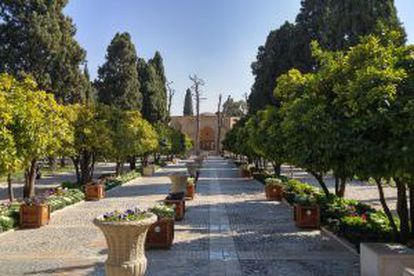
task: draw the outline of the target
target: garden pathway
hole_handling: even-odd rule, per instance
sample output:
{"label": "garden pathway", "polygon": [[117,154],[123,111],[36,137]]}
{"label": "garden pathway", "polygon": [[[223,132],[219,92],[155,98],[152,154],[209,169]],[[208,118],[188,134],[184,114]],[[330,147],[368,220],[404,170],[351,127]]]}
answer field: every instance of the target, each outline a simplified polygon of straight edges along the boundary
{"label": "garden pathway", "polygon": [[[358,275],[359,266],[357,257],[335,242],[321,235],[319,231],[303,231],[296,228],[293,222],[290,208],[277,202],[264,201],[263,186],[257,182],[240,178],[237,169],[225,160],[218,158],[210,158],[204,164],[198,186],[196,199],[187,203],[187,211],[185,219],[177,224],[174,244],[171,250],[154,250],[146,252],[149,260],[148,275],[292,275]],[[172,171],[185,170],[183,163],[170,166],[157,173],[155,177],[137,179],[123,186],[110,191],[107,198],[99,202],[84,202],[54,213],[51,225],[35,230],[21,230],[0,235],[0,275],[103,275],[103,263],[106,257],[106,246],[103,236],[91,223],[92,219],[101,213],[115,209],[138,206],[145,208],[164,198],[169,189],[169,181],[166,175]]]}

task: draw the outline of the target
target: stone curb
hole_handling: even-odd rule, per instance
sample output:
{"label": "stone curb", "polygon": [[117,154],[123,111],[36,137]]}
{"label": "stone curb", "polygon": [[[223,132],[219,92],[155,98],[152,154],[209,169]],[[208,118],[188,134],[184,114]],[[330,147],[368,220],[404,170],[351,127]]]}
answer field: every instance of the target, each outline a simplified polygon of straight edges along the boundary
{"label": "stone curb", "polygon": [[359,257],[359,254],[355,248],[351,243],[344,239],[338,236],[326,228],[327,227],[322,226],[321,229],[321,233],[335,240],[350,251],[350,252]]}

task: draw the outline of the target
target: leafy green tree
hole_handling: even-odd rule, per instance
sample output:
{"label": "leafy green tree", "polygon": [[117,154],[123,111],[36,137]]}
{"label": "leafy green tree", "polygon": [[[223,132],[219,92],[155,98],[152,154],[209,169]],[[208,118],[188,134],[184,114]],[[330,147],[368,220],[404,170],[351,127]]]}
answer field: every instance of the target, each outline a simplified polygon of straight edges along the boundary
{"label": "leafy green tree", "polygon": [[247,105],[247,104],[244,100],[236,101],[233,98],[229,97],[223,105],[223,109],[225,112],[225,114],[223,115],[230,117],[241,117],[245,115],[246,115]]}
{"label": "leafy green tree", "polygon": [[[271,104],[278,105],[278,99],[274,98],[273,91],[277,84],[275,80],[290,69],[295,68],[304,73],[314,71],[317,67],[317,62],[312,55],[311,42],[318,41],[323,49],[334,50],[343,50],[357,44],[361,36],[376,33],[381,34],[386,27],[404,33],[397,15],[393,0],[370,0],[359,2],[352,0],[337,1],[333,0],[306,0],[301,2],[301,10],[297,16],[295,24],[286,23],[276,30],[270,33],[264,46],[260,47],[257,57],[257,61],[253,63],[252,68],[255,79],[249,99],[249,113],[253,114]],[[399,38],[399,43],[403,43],[405,39],[405,34]]]}
{"label": "leafy green tree", "polygon": [[194,116],[193,103],[192,98],[192,94],[191,89],[187,89],[186,91],[184,105],[183,115],[186,116]]}
{"label": "leafy green tree", "polygon": [[29,1],[20,1],[6,0],[0,2],[0,71],[9,73],[17,77],[31,75],[38,84],[40,89],[53,93],[60,102],[69,103],[80,102],[84,95],[80,92],[84,91],[82,85],[86,82],[79,66],[84,63],[85,52],[74,39],[76,29],[70,18],[62,13],[68,0],[52,1],[45,0]]}
{"label": "leafy green tree", "polygon": [[[334,103],[341,107],[346,117],[351,121],[352,133],[354,137],[353,144],[353,154],[358,157],[352,160],[357,169],[357,175],[364,179],[373,178],[379,190],[380,200],[393,228],[397,239],[404,242],[414,235],[413,226],[414,219],[409,215],[414,213],[409,207],[408,200],[412,200],[414,196],[412,171],[413,161],[410,148],[413,134],[407,126],[411,122],[409,113],[413,102],[413,83],[414,78],[413,61],[414,47],[400,46],[401,36],[398,32],[392,31],[387,35],[381,38],[370,36],[364,39],[361,44],[354,47],[340,59],[335,59],[340,66],[331,65],[340,71],[341,80],[336,83],[334,88],[337,98]],[[391,177],[395,181],[397,190],[397,211],[400,223],[399,230],[387,205],[382,188],[382,180],[390,181]]]}
{"label": "leafy green tree", "polygon": [[93,180],[93,177],[95,164],[99,157],[107,155],[111,148],[112,144],[110,130],[107,125],[108,115],[108,107],[101,105],[89,105],[85,104],[81,105],[68,106],[67,115],[74,133],[74,139],[72,144],[68,145],[66,155],[71,156],[76,172],[78,184],[83,185],[87,184]]}
{"label": "leafy green tree", "polygon": [[7,103],[12,106],[11,113],[13,119],[9,126],[13,136],[16,152],[16,159],[23,165],[21,165],[25,172],[24,198],[35,196],[35,181],[37,161],[41,158],[62,152],[63,148],[73,137],[69,123],[65,116],[65,107],[58,104],[52,95],[38,89],[34,81],[30,79],[25,79],[22,83],[7,75],[1,75],[0,80],[1,85],[0,89],[5,95]]}
{"label": "leafy green tree", "polygon": [[137,64],[137,57],[135,47],[131,40],[129,33],[117,33],[111,42],[107,49],[106,61],[98,70],[98,78],[95,85],[98,91],[98,101],[103,104],[110,105],[126,110],[140,110],[141,106],[142,96],[140,90],[140,84],[138,79]]}
{"label": "leafy green tree", "polygon": [[14,118],[12,113],[13,107],[7,100],[7,96],[4,90],[5,81],[9,80],[2,75],[0,85],[0,151],[1,155],[0,164],[0,174],[7,175],[8,188],[9,198],[10,201],[14,201],[14,192],[13,194],[11,175],[14,172],[22,165],[17,155],[16,145],[15,145],[13,133],[11,127]]}
{"label": "leafy green tree", "polygon": [[109,156],[113,158],[116,162],[116,174],[123,174],[123,164],[132,156],[143,156],[153,152],[158,148],[158,139],[157,134],[151,124],[142,118],[138,111],[124,111],[113,107],[108,118],[108,126],[111,131],[111,138],[112,144]]}

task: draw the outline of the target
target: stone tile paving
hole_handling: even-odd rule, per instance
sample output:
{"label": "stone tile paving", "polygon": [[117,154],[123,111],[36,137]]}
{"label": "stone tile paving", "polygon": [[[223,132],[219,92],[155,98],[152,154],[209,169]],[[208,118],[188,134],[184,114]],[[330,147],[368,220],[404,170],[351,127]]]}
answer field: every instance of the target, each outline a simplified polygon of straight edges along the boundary
{"label": "stone tile paving", "polygon": [[[187,203],[188,209],[184,221],[176,223],[175,241],[172,250],[153,250],[146,252],[149,262],[147,275],[333,275],[358,275],[358,258],[334,241],[321,236],[319,231],[301,231],[295,227],[291,219],[291,209],[281,204],[264,201],[263,186],[256,182],[239,178],[238,171],[225,160],[211,158],[205,163],[197,189],[196,199]],[[115,209],[133,207],[137,205],[143,208],[151,206],[157,201],[163,199],[169,190],[168,173],[179,170],[185,170],[183,163],[164,169],[154,177],[137,179],[108,193],[108,198],[99,202],[84,202],[57,212],[53,214],[51,225],[35,230],[21,230],[0,235],[0,275],[104,275],[103,264],[107,252],[104,237],[91,223],[92,219],[101,213]]]}

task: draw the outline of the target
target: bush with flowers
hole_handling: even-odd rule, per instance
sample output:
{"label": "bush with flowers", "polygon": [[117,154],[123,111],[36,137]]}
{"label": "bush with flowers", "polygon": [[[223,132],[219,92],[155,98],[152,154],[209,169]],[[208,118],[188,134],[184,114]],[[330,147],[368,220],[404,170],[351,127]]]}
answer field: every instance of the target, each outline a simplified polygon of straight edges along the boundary
{"label": "bush with flowers", "polygon": [[389,220],[383,212],[377,210],[366,204],[354,200],[344,199],[332,194],[327,196],[318,189],[308,183],[304,183],[297,180],[291,179],[287,180],[284,177],[280,179],[284,182],[285,196],[287,201],[291,204],[307,202],[311,199],[313,204],[319,204],[321,213],[321,224],[339,236],[346,238],[350,242],[358,249],[361,242],[392,242],[392,229]]}
{"label": "bush with flowers", "polygon": [[174,218],[175,216],[175,207],[172,205],[162,204],[158,204],[153,207],[149,209],[148,210],[148,211],[153,213],[159,217],[160,218]]}
{"label": "bush with flowers", "polygon": [[142,210],[138,208],[134,208],[136,209],[129,209],[125,211],[115,210],[116,211],[106,213],[97,217],[96,219],[97,221],[106,222],[121,222],[136,221],[143,220],[143,219],[151,217],[152,213],[151,212]]}

